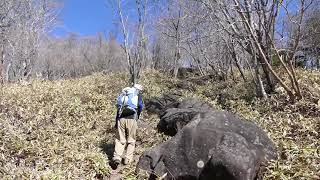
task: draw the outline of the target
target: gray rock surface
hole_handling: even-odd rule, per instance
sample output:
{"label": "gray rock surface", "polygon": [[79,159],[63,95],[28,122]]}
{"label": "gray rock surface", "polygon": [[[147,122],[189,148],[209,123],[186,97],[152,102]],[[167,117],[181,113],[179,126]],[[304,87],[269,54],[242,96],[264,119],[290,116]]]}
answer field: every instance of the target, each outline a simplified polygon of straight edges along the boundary
{"label": "gray rock surface", "polygon": [[186,108],[183,105],[184,109],[168,109],[166,114],[161,118],[180,119],[182,123],[186,119],[190,119],[189,123],[182,125],[176,135],[169,140],[147,151],[140,157],[137,169],[143,169],[161,176],[166,175],[165,179],[213,179],[217,180],[222,179],[252,180],[256,178],[260,168],[270,160],[277,157],[276,149],[271,141],[263,130],[253,123],[240,119],[231,113],[223,111],[208,110],[193,108]]}
{"label": "gray rock surface", "polygon": [[160,132],[164,132],[167,135],[173,136],[181,129],[193,119],[195,115],[201,112],[206,112],[213,109],[209,106],[209,105],[198,100],[193,98],[187,98],[180,102],[177,106],[177,108],[171,108],[167,109],[164,113],[162,113],[160,117],[160,121],[157,127]]}
{"label": "gray rock surface", "polygon": [[178,104],[177,108],[182,109],[191,109],[189,108],[199,109],[201,111],[211,110],[212,109],[208,104],[201,101],[197,99],[193,98],[187,98],[185,99]]}
{"label": "gray rock surface", "polygon": [[159,115],[169,108],[173,108],[178,106],[180,102],[179,101],[179,97],[180,99],[181,95],[176,93],[167,93],[159,97],[153,97],[147,100],[146,100],[145,104],[146,106],[146,110],[148,110],[148,112],[157,114]]}

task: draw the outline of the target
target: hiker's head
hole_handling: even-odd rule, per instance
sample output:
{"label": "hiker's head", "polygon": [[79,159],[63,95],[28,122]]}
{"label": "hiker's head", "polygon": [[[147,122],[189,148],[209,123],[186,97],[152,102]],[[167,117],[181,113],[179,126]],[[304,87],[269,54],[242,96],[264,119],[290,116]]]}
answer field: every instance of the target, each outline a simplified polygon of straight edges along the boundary
{"label": "hiker's head", "polygon": [[138,84],[134,84],[134,86],[133,87],[140,91],[141,92],[142,92],[144,88],[143,87],[142,85]]}

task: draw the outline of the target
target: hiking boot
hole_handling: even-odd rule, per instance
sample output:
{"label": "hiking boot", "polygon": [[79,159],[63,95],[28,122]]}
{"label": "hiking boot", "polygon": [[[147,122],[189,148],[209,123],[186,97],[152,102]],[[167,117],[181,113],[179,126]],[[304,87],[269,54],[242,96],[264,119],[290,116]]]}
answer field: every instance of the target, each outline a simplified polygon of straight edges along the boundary
{"label": "hiking boot", "polygon": [[114,162],[114,164],[118,165],[122,162],[118,159],[115,159]]}
{"label": "hiking boot", "polygon": [[115,161],[114,159],[111,165],[112,170],[113,169],[117,169],[119,165],[121,162],[119,159],[115,159]]}

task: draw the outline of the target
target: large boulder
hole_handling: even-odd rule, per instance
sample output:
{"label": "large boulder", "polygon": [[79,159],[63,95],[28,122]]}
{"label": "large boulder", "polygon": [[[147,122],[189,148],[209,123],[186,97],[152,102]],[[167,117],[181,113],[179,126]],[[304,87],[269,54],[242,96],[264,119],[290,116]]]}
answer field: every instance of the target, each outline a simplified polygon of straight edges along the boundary
{"label": "large boulder", "polygon": [[187,98],[180,102],[177,106],[177,108],[170,108],[165,111],[165,112],[161,114],[160,118],[160,122],[159,122],[157,127],[160,132],[162,132],[167,135],[172,136],[173,136],[194,118],[194,116],[201,112],[205,112],[211,110],[212,110],[210,106],[209,105],[198,100],[193,98]]}
{"label": "large boulder", "polygon": [[147,99],[145,103],[146,105],[146,109],[151,113],[155,113],[159,115],[169,108],[174,108],[178,106],[180,102],[180,99],[182,95],[179,93],[166,93],[159,97],[153,97],[149,99]]}
{"label": "large boulder", "polygon": [[193,98],[186,98],[178,104],[177,108],[184,109],[188,109],[192,108],[194,109],[198,109],[202,111],[210,110],[211,108],[208,104],[201,101],[197,99]]}
{"label": "large boulder", "polygon": [[160,120],[157,126],[158,130],[163,133],[170,136],[174,136],[179,131],[194,118],[194,116],[198,114],[200,110],[196,109],[185,109],[171,108],[167,110],[160,116]]}
{"label": "large boulder", "polygon": [[268,161],[277,157],[276,150],[272,142],[264,132],[256,124],[242,120],[228,112],[222,111],[207,111],[195,114],[190,122],[181,129],[174,137],[144,153],[141,157],[137,166],[137,170],[143,169],[168,179],[205,179],[216,179],[214,180],[224,179],[251,180],[256,178],[259,170]]}

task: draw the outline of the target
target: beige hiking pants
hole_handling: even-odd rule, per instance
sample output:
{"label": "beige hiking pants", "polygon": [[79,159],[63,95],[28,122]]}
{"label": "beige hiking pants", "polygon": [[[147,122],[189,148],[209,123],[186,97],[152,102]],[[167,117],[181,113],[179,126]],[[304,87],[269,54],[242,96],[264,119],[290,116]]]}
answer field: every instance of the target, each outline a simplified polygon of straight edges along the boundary
{"label": "beige hiking pants", "polygon": [[118,123],[117,133],[115,141],[115,149],[114,153],[113,160],[119,160],[121,161],[123,153],[125,149],[126,144],[127,144],[127,148],[125,157],[126,159],[126,161],[131,162],[133,159],[133,155],[135,147],[136,138],[137,122],[135,119],[131,119],[121,118]]}

